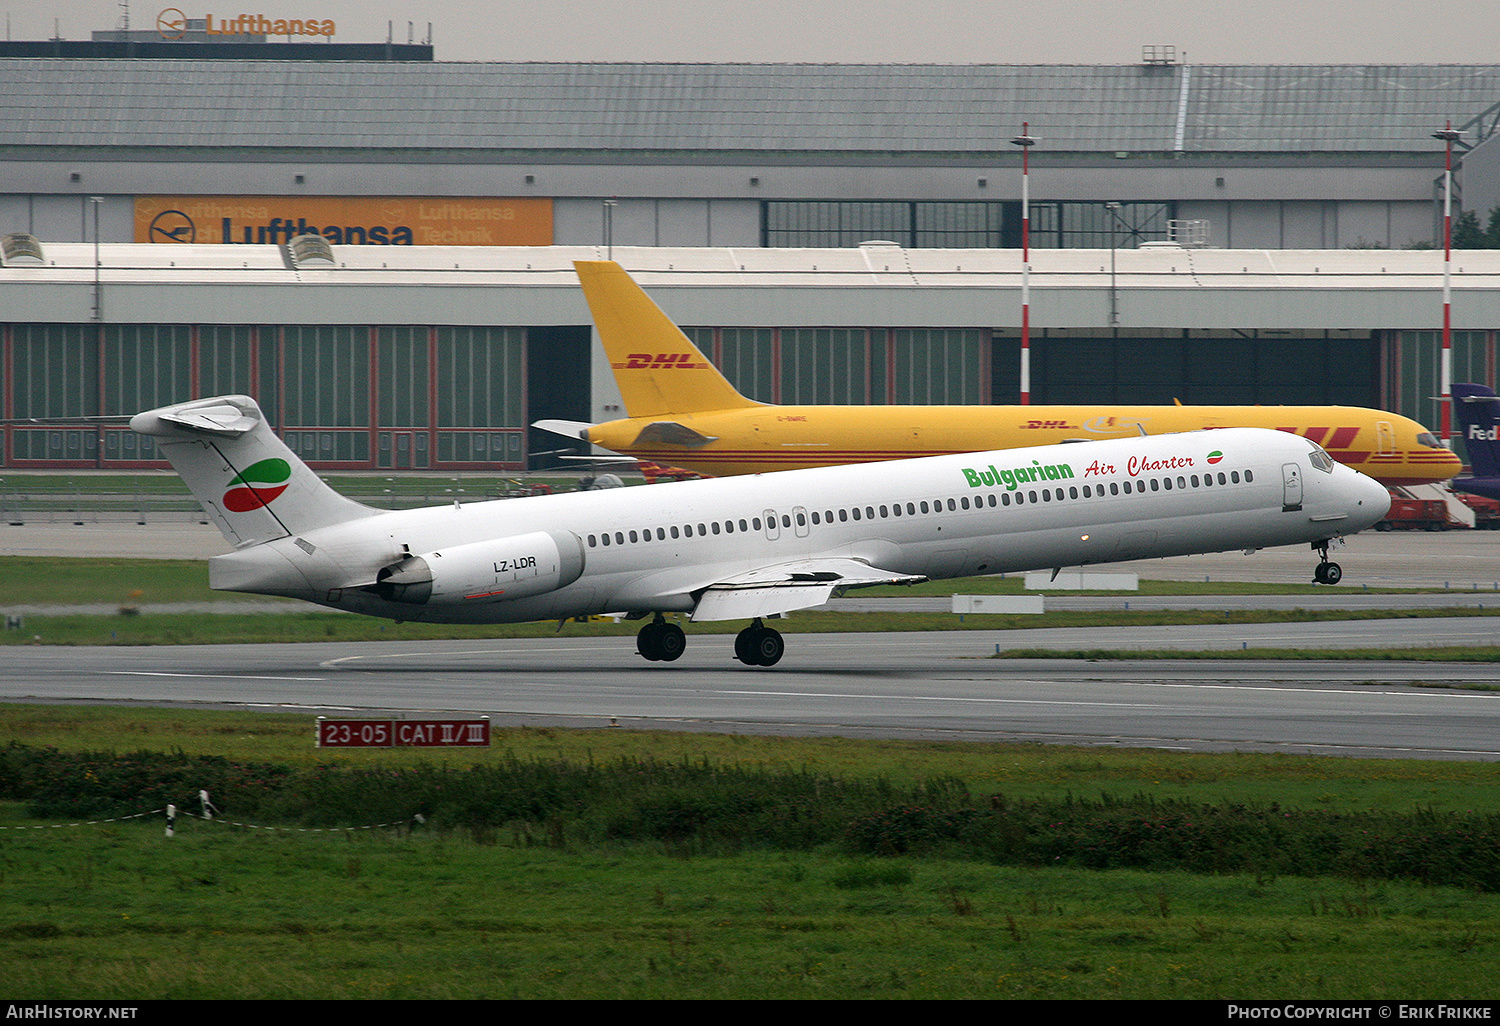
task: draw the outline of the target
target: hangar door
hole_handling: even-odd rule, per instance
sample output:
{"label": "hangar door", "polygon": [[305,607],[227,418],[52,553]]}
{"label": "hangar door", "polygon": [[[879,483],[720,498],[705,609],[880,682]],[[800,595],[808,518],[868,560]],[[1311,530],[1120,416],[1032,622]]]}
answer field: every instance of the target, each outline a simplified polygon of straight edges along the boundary
{"label": "hangar door", "polygon": [[[1378,406],[1378,347],[1371,339],[1159,338],[1033,339],[1033,403],[1170,404],[1175,398],[1185,404],[1258,404]],[[995,365],[1011,365],[1008,356],[997,354]],[[996,401],[1016,390],[1013,384],[1009,393],[995,389]]]}

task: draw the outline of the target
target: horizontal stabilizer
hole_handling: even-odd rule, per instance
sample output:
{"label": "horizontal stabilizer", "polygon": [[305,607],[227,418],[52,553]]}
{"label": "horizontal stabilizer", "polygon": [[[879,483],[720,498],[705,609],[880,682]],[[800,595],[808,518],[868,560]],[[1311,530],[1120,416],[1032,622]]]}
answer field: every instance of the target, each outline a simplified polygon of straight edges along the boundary
{"label": "horizontal stabilizer", "polygon": [[709,587],[701,596],[691,618],[696,621],[763,617],[824,604],[836,591],[881,585],[908,585],[928,581],[926,576],[892,573],[853,559],[828,558],[804,560],[762,568],[729,578]]}
{"label": "horizontal stabilizer", "polygon": [[676,422],[655,422],[645,426],[632,444],[634,446],[642,446],[662,444],[677,445],[689,447],[700,447],[717,440],[717,436],[706,436],[691,428]]}
{"label": "horizontal stabilizer", "polygon": [[241,436],[254,429],[260,421],[259,417],[249,415],[237,405],[225,401],[201,405],[180,407],[173,411],[159,413],[159,420],[194,432],[230,438]]}
{"label": "horizontal stabilizer", "polygon": [[587,440],[589,431],[593,425],[585,422],[578,422],[569,420],[549,419],[533,422],[533,427],[569,438]]}

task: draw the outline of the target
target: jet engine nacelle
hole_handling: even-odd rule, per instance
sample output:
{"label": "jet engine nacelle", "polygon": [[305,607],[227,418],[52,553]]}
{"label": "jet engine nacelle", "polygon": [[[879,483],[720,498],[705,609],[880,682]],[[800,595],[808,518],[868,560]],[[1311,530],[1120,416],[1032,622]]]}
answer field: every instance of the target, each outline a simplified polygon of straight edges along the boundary
{"label": "jet engine nacelle", "polygon": [[536,532],[524,535],[465,544],[408,557],[379,571],[374,591],[388,601],[421,605],[451,605],[500,601],[537,595],[567,586],[583,575],[584,551],[581,540],[569,533]]}

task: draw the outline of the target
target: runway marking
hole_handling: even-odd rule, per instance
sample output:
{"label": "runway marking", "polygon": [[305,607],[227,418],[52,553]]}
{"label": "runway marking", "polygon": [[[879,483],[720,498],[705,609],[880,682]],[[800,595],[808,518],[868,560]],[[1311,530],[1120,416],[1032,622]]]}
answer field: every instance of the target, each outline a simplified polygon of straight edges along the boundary
{"label": "runway marking", "polygon": [[100,671],[107,675],[129,675],[202,679],[251,680],[306,682],[325,682],[326,678],[264,676],[168,672],[162,671]]}

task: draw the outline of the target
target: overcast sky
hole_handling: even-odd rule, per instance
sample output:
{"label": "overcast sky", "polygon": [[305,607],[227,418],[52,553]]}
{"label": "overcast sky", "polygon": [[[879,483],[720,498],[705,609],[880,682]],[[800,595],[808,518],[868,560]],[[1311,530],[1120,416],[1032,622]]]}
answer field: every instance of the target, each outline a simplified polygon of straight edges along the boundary
{"label": "overcast sky", "polygon": [[[136,0],[128,5],[132,28],[154,28],[158,12],[171,5],[193,18],[262,14],[268,17],[334,19],[337,42],[382,42],[392,21],[396,40],[405,43],[411,21],[418,42],[431,30],[439,61],[599,61],[1011,63],[1136,63],[1144,45],[1171,45],[1191,63],[1500,63],[1500,4],[1454,0],[1441,4],[1393,4],[1388,0],[1039,0],[1023,4],[977,0],[620,0],[225,0]],[[118,0],[0,0],[11,39],[88,39],[92,30],[116,27],[124,10]]]}

